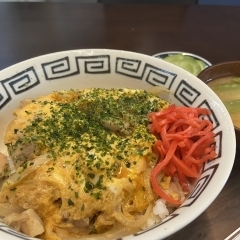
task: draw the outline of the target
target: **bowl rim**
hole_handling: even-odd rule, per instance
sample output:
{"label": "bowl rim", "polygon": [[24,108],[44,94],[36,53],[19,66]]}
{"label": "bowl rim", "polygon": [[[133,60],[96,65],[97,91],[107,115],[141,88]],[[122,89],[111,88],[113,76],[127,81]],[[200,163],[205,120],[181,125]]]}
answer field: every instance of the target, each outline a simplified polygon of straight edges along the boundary
{"label": "bowl rim", "polygon": [[[208,71],[217,67],[229,65],[230,63],[230,65],[235,64],[239,64],[240,66],[240,60],[235,60],[231,61],[227,61],[221,62],[214,64],[213,64],[210,66],[202,70],[197,76],[199,79],[201,76],[201,75]],[[205,82],[204,80],[200,79],[201,80]]]}

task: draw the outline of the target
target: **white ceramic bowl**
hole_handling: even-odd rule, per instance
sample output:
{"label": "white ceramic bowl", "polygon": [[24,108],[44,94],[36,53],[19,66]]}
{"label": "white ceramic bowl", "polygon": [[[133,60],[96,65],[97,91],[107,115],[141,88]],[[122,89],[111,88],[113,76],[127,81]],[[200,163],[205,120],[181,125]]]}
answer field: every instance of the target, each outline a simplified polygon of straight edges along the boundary
{"label": "white ceramic bowl", "polygon": [[[152,86],[159,85],[171,90],[172,94],[169,100],[174,104],[195,107],[205,107],[211,110],[212,115],[210,119],[213,123],[216,135],[217,147],[217,156],[215,160],[205,164],[202,170],[201,177],[197,180],[194,188],[186,200],[175,212],[171,214],[160,223],[144,231],[122,238],[126,240],[142,240],[149,239],[153,240],[162,239],[174,233],[184,227],[191,222],[203,212],[214,200],[218,195],[227,181],[233,165],[235,154],[235,134],[231,119],[226,109],[222,103],[209,87],[197,78],[182,69],[160,59],[153,57],[131,52],[112,50],[75,50],[55,53],[34,58],[17,64],[1,71],[0,74],[0,151],[6,153],[6,148],[3,143],[3,137],[7,124],[13,119],[12,112],[19,104],[20,100],[27,98],[32,98],[58,90],[74,88],[87,88],[91,87],[114,88],[126,87],[131,88],[146,89]],[[0,224],[0,239],[8,240],[33,239],[16,232],[4,224]]]}

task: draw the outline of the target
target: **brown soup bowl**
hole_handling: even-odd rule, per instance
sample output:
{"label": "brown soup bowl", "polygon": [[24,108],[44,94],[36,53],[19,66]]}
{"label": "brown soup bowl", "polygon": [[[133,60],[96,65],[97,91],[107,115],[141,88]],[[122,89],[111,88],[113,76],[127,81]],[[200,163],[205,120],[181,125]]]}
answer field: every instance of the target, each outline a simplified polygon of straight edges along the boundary
{"label": "brown soup bowl", "polygon": [[[208,67],[201,72],[199,74],[197,77],[207,84],[211,81],[216,81],[216,79],[224,78],[233,76],[238,77],[240,77],[240,60],[238,61],[232,61],[219,63]],[[240,147],[240,128],[234,125],[236,136],[237,146]],[[240,90],[239,92],[239,99],[240,97]]]}

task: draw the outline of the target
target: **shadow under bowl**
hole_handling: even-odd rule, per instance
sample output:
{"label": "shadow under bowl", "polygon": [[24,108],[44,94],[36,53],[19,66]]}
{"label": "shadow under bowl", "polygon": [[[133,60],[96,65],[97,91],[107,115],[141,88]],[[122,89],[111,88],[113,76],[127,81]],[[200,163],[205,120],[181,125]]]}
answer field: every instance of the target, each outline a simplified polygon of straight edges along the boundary
{"label": "shadow under bowl", "polygon": [[[208,67],[199,73],[197,77],[207,84],[209,82],[220,78],[234,76],[236,77],[240,77],[240,61],[231,61],[227,62],[224,62],[216,64],[213,65]],[[240,128],[235,126],[234,127],[236,136],[237,146],[240,147]],[[240,97],[240,93],[239,91],[239,95]]]}

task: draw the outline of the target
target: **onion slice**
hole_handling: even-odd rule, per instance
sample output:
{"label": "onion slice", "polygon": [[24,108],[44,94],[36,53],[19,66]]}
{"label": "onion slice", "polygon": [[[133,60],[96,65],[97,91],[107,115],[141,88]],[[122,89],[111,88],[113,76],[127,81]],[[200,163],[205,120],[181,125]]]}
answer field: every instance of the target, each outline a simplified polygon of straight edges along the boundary
{"label": "onion slice", "polygon": [[10,214],[15,213],[21,213],[25,210],[24,209],[18,206],[13,205],[9,203],[1,203],[0,206],[0,216],[3,216],[4,217]]}
{"label": "onion slice", "polygon": [[129,226],[134,226],[138,228],[141,228],[146,223],[150,216],[150,214],[152,210],[152,206],[150,203],[145,213],[138,218],[137,219],[133,217],[133,220],[131,220],[127,217],[124,214],[121,210],[121,205],[120,203],[117,207],[116,212],[115,210],[114,214],[113,214],[117,221],[119,221],[122,225]]}
{"label": "onion slice", "polygon": [[47,154],[44,154],[37,157],[33,160],[31,161],[32,165],[30,165],[25,169],[19,172],[20,171],[18,171],[14,173],[5,180],[4,185],[6,184],[9,188],[10,185],[11,187],[16,184],[28,175],[38,168],[43,164],[47,163],[50,159],[51,158],[47,158]]}
{"label": "onion slice", "polygon": [[56,229],[57,236],[61,238],[63,240],[104,240],[119,239],[125,236],[130,235],[136,233],[136,232],[141,229],[135,227],[134,225],[130,225],[133,227],[128,226],[124,226],[118,223],[119,224],[114,225],[114,226],[112,229],[105,233],[89,235],[90,236],[72,236],[67,234],[63,234],[57,231]]}

